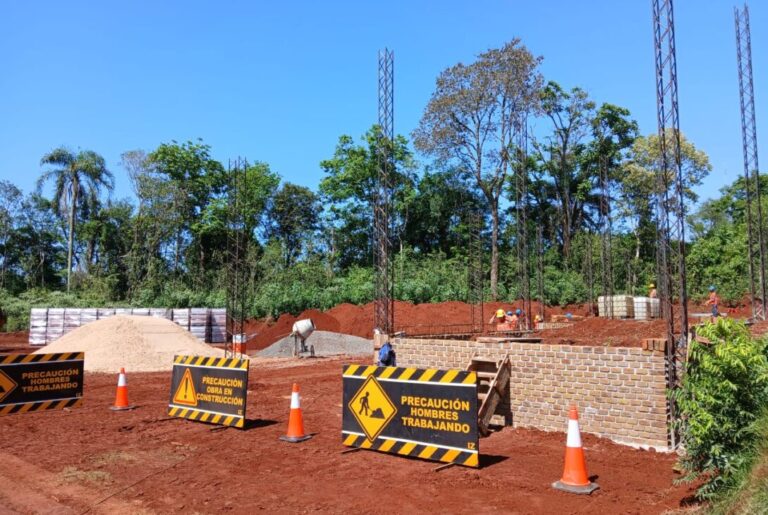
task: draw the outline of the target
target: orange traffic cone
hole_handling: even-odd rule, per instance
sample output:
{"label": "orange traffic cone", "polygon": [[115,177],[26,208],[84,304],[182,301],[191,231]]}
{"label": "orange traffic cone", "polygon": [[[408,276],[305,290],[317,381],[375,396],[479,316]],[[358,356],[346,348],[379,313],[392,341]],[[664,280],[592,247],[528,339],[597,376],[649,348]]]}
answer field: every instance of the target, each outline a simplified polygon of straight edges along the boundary
{"label": "orange traffic cone", "polygon": [[599,488],[597,484],[590,482],[588,477],[584,453],[581,440],[578,422],[578,412],[576,406],[571,406],[569,414],[567,438],[564,470],[562,479],[552,484],[554,488],[572,493],[585,494],[590,494],[595,490]]}
{"label": "orange traffic cone", "polygon": [[127,383],[124,368],[121,368],[118,380],[115,402],[113,406],[109,409],[116,411],[134,409],[135,405],[130,405],[128,400]]}
{"label": "orange traffic cone", "polygon": [[300,405],[299,385],[294,382],[292,391],[288,429],[287,434],[280,437],[280,440],[295,443],[310,439],[313,435],[306,435],[304,431],[302,411]]}

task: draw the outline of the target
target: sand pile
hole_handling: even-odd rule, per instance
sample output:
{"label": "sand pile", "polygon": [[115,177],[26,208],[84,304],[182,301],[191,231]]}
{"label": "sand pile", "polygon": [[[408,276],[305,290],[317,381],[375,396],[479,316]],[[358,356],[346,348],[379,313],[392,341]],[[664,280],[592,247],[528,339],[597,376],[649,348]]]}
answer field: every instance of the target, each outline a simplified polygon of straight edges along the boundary
{"label": "sand pile", "polygon": [[171,371],[174,355],[224,356],[224,352],[199,341],[190,333],[169,320],[160,318],[139,316],[114,316],[87,324],[69,333],[34,353],[85,352],[85,370],[93,372],[106,372],[117,373],[122,366],[129,372]]}

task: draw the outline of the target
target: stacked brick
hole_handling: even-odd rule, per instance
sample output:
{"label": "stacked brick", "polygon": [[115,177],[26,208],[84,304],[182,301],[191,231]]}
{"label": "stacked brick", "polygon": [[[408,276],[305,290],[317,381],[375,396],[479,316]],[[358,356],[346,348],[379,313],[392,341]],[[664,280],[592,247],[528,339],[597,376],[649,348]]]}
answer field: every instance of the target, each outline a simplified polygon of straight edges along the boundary
{"label": "stacked brick", "polygon": [[464,369],[473,355],[500,358],[508,353],[511,361],[511,375],[507,396],[497,412],[516,426],[558,431],[565,430],[569,405],[579,406],[581,429],[623,444],[668,451],[668,404],[666,394],[666,358],[663,349],[653,349],[587,346],[551,345],[506,342],[498,343],[446,340],[396,339],[394,343],[399,366],[451,368]]}

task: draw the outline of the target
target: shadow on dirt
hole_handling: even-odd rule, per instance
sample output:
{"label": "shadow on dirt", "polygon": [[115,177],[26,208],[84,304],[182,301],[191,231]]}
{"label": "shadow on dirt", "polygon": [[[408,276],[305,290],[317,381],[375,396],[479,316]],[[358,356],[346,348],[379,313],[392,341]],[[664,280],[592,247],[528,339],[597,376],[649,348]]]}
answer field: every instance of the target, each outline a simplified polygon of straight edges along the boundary
{"label": "shadow on dirt", "polygon": [[245,431],[258,428],[271,426],[277,424],[278,422],[274,420],[254,419],[246,419],[242,430],[246,430]]}
{"label": "shadow on dirt", "polygon": [[508,456],[495,455],[481,454],[479,457],[479,468],[484,469],[495,465],[509,459]]}

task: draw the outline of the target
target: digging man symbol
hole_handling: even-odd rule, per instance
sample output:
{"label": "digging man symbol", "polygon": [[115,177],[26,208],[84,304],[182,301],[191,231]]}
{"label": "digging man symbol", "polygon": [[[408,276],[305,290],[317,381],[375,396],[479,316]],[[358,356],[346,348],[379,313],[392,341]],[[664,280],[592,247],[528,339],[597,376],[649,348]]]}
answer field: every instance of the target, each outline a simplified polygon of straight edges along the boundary
{"label": "digging man symbol", "polygon": [[369,403],[369,392],[366,391],[363,397],[360,398],[360,410],[357,414],[363,414],[363,412],[365,412],[365,416],[370,416],[369,413],[370,408]]}

